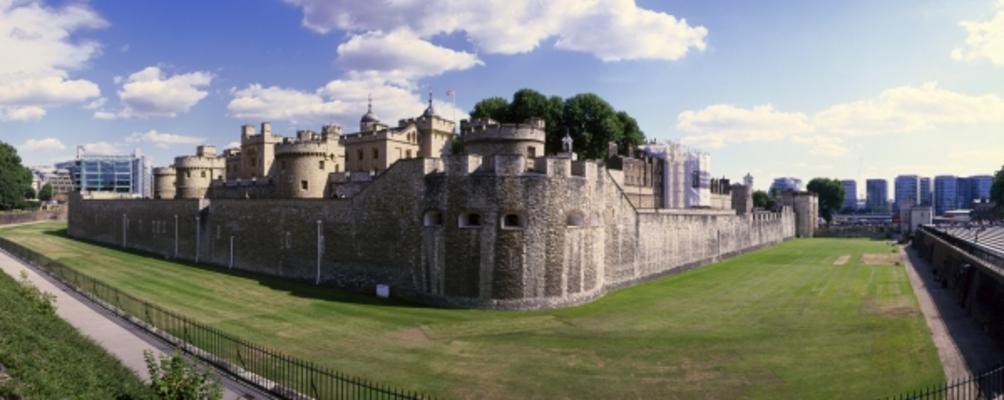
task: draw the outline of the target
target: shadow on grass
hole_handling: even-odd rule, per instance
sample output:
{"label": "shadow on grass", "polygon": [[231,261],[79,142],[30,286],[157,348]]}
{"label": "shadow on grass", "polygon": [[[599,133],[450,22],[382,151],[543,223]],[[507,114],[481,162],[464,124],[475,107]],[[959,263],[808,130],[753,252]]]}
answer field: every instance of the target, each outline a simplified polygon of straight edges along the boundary
{"label": "shadow on grass", "polygon": [[125,249],[89,240],[81,239],[69,236],[66,228],[42,230],[43,234],[69,240],[85,243],[113,251],[145,257],[177,264],[214,273],[255,280],[259,284],[274,290],[282,291],[297,297],[354,304],[378,306],[403,307],[421,309],[444,308],[430,306],[394,297],[387,299],[383,299],[344,287],[339,286],[334,282],[328,282],[317,285],[306,283],[308,281],[280,277],[263,273],[243,270],[229,269],[211,265],[183,260],[166,258],[161,255],[134,249]]}

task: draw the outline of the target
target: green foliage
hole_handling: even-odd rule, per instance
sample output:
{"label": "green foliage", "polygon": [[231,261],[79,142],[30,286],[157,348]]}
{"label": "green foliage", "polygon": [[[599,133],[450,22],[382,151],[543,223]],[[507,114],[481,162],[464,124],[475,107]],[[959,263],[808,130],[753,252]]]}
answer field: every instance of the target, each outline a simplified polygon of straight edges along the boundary
{"label": "green foliage", "polygon": [[52,312],[51,296],[45,296],[37,289],[17,282],[4,273],[0,273],[0,359],[10,379],[0,385],[0,399],[154,399],[153,394],[136,375],[126,368],[114,357]]}
{"label": "green foliage", "polygon": [[498,121],[508,121],[508,113],[509,103],[505,98],[499,97],[490,97],[477,102],[470,113],[471,118],[491,118]]}
{"label": "green foliage", "polygon": [[43,201],[48,201],[52,200],[53,194],[53,188],[51,183],[46,183],[41,189],[38,194],[38,200]]}
{"label": "green foliage", "polygon": [[27,272],[22,270],[19,275],[20,276],[19,287],[21,294],[33,304],[38,312],[51,315],[55,314],[55,302],[56,298],[54,294],[42,291],[38,288],[29,280]]}
{"label": "green foliage", "polygon": [[31,174],[29,170],[23,166],[15,148],[7,143],[0,142],[0,210],[8,210],[18,208],[23,208],[25,205],[25,198],[34,198],[34,191],[31,187]]}
{"label": "green foliage", "polygon": [[207,371],[207,369],[189,362],[184,355],[177,351],[170,355],[157,357],[147,349],[144,353],[144,357],[151,380],[150,386],[159,397],[164,400],[213,400],[222,398],[222,387],[219,381]]}
{"label": "green foliage", "polygon": [[770,210],[774,208],[776,203],[774,198],[764,191],[758,190],[752,193],[753,206],[759,208]]}
{"label": "green foliage", "polygon": [[[623,398],[626,392],[637,398],[764,399],[866,398],[898,393],[944,380],[944,373],[903,267],[861,264],[862,255],[889,251],[886,242],[854,239],[796,239],[689,271],[609,292],[592,303],[558,310],[515,311],[463,310],[416,306],[335,289],[264,276],[233,274],[72,240],[61,233],[65,223],[46,223],[0,228],[0,235],[54,258],[80,273],[98,278],[134,296],[185,314],[218,329],[329,368],[397,387],[425,392],[437,398]],[[841,254],[850,256],[847,265],[832,265]],[[873,344],[883,351],[862,351],[862,343]]]}
{"label": "green foliage", "polygon": [[450,146],[450,153],[457,155],[464,153],[463,141],[458,137],[454,136],[451,141]]}
{"label": "green foliage", "polygon": [[1004,166],[1000,170],[996,171],[992,182],[990,200],[995,203],[995,205],[998,216],[1004,214]]}
{"label": "green foliage", "polygon": [[832,220],[833,213],[841,208],[843,204],[845,193],[844,187],[839,179],[818,178],[814,178],[807,184],[807,190],[817,194],[820,213],[828,223]]}
{"label": "green foliage", "polygon": [[504,123],[516,123],[523,122],[532,117],[544,119],[546,132],[545,138],[546,152],[552,154],[560,151],[562,138],[568,133],[574,140],[574,150],[584,158],[599,159],[608,157],[608,142],[613,141],[617,143],[619,153],[626,154],[629,147],[644,144],[645,137],[636,120],[624,111],[617,111],[607,102],[596,94],[589,93],[579,94],[567,99],[556,96],[548,97],[532,89],[521,89],[514,93],[512,103],[501,97],[492,97],[479,101],[470,113],[472,118],[487,116]]}

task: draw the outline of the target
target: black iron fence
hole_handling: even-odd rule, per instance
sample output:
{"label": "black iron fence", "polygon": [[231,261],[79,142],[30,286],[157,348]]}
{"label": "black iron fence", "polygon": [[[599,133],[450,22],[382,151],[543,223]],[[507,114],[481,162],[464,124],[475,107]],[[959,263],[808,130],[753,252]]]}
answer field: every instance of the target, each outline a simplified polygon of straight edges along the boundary
{"label": "black iron fence", "polygon": [[982,373],[970,375],[970,376],[908,393],[886,398],[886,400],[926,400],[930,399],[949,400],[992,400],[1004,398],[1004,366],[1000,366]]}
{"label": "black iron fence", "polygon": [[134,297],[98,280],[83,274],[59,262],[4,238],[0,238],[0,248],[41,269],[94,301],[167,341],[236,378],[278,397],[292,399],[377,399],[384,400],[429,399],[430,397],[419,393],[397,389],[340,373],[247,341],[193,321],[185,317]]}

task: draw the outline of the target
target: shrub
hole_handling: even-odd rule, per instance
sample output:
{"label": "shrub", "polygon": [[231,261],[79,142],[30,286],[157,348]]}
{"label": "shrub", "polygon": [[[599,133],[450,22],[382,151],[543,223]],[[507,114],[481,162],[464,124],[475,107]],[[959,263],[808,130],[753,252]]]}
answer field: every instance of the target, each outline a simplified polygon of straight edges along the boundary
{"label": "shrub", "polygon": [[170,400],[201,400],[220,399],[222,395],[222,388],[220,382],[203,367],[198,366],[188,361],[180,352],[176,351],[172,355],[156,358],[151,351],[144,351],[144,356],[150,376],[150,386],[161,399]]}

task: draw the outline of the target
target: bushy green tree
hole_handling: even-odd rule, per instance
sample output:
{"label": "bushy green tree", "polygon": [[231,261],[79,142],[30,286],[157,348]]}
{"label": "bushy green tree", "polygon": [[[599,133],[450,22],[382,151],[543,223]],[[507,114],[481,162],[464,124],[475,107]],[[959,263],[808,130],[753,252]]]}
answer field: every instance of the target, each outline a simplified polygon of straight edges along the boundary
{"label": "bushy green tree", "polygon": [[770,210],[774,208],[776,203],[774,198],[770,196],[767,192],[761,190],[757,190],[752,193],[752,198],[754,207],[761,208],[766,210]]}
{"label": "bushy green tree", "polygon": [[819,211],[828,224],[832,219],[833,213],[841,208],[843,204],[845,193],[844,187],[839,179],[819,178],[813,178],[807,186],[808,191],[815,193],[818,197]]}
{"label": "bushy green tree", "polygon": [[470,113],[472,118],[489,117],[504,123],[516,123],[523,122],[532,117],[544,119],[546,128],[545,151],[551,154],[561,151],[561,142],[566,132],[573,138],[574,150],[584,158],[596,159],[608,157],[608,142],[613,141],[618,144],[619,153],[625,154],[629,148],[644,143],[645,137],[636,120],[624,111],[617,111],[607,102],[596,94],[589,93],[579,94],[567,99],[556,96],[548,97],[541,93],[532,89],[522,89],[514,93],[512,102],[500,97],[492,97],[479,101]]}
{"label": "bushy green tree", "polygon": [[1003,167],[995,173],[992,183],[990,200],[995,203],[997,216],[1004,215],[1004,167]]}
{"label": "bushy green tree", "polygon": [[38,194],[38,200],[43,201],[48,201],[52,200],[53,194],[53,188],[51,183],[46,183],[41,189]]}
{"label": "bushy green tree", "polygon": [[0,210],[8,210],[16,208],[23,208],[26,204],[25,199],[29,193],[34,197],[33,191],[31,187],[31,174],[29,170],[23,166],[15,148],[7,143],[0,142]]}
{"label": "bushy green tree", "polygon": [[222,387],[219,381],[206,370],[191,363],[178,351],[168,356],[163,356],[158,359],[149,351],[144,351],[144,357],[150,377],[150,386],[161,399],[168,400],[214,400],[222,398]]}

